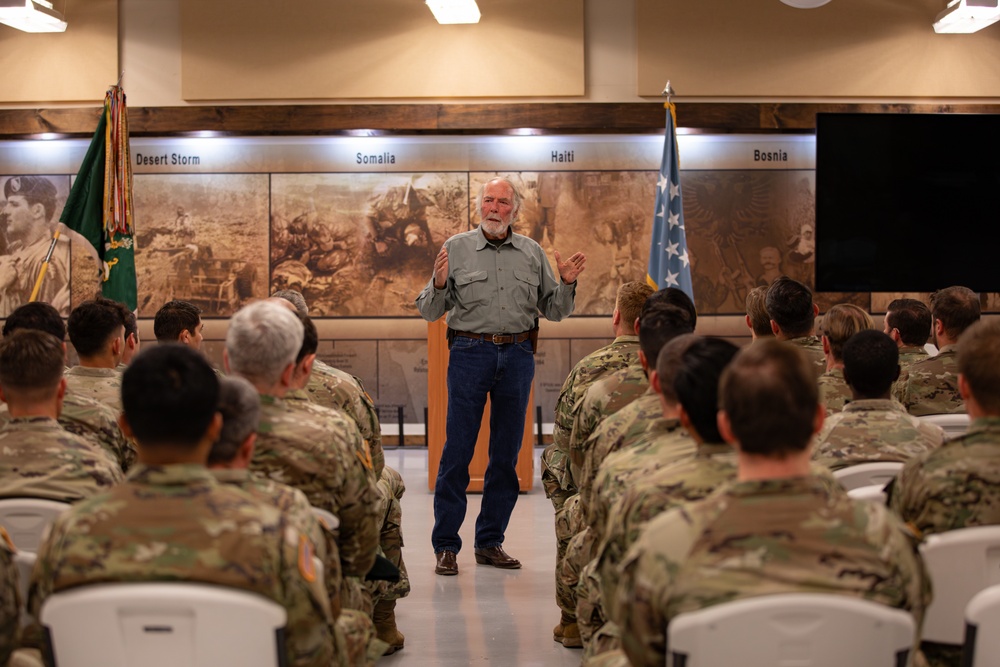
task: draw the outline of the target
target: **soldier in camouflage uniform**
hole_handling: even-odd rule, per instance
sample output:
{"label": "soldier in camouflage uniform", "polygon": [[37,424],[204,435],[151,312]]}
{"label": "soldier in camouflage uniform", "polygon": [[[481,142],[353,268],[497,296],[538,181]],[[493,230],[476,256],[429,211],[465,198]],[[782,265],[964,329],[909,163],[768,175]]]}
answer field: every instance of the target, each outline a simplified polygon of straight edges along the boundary
{"label": "soldier in camouflage uniform", "polygon": [[[577,611],[581,626],[590,624],[592,635],[607,638],[617,635],[617,628],[600,631],[606,619],[606,608],[614,605],[617,569],[622,557],[635,541],[647,521],[667,510],[687,502],[703,499],[721,484],[736,478],[736,455],[731,446],[724,442],[717,425],[718,397],[718,379],[738,350],[734,345],[718,338],[695,339],[681,354],[678,368],[673,376],[671,392],[680,403],[679,419],[697,446],[693,456],[632,480],[611,508],[604,530],[604,537],[591,562],[581,574]],[[588,644],[588,654],[593,655],[620,647],[614,643],[599,641]],[[671,371],[665,362],[664,374]]]}
{"label": "soldier in camouflage uniform", "polygon": [[65,385],[63,374],[64,351],[61,343],[50,334],[37,330],[20,330],[9,335],[0,342],[0,397],[8,404],[10,420],[0,428],[0,497],[29,497],[71,502],[106,490],[122,480],[124,476],[117,462],[102,449],[94,446],[82,438],[64,430],[57,421]]}
{"label": "soldier in camouflage uniform", "polygon": [[[646,374],[646,361],[655,359],[666,342],[693,329],[693,310],[664,303],[656,303],[643,309],[640,318],[640,347],[638,363],[616,372],[594,383],[585,393],[570,439],[572,473],[580,476],[585,453],[582,449],[583,439],[578,443],[577,438],[583,438],[580,419],[585,419],[586,438],[604,418],[613,414],[647,391],[649,384]],[[556,639],[568,647],[577,647],[575,620],[576,599],[575,586],[579,570],[592,556],[593,545],[589,533],[578,535],[585,528],[581,496],[570,497],[556,515],[557,557],[556,573],[557,601],[561,609],[562,640]],[[566,563],[571,540],[575,540],[570,563]],[[558,634],[558,625],[554,631],[554,639]]]}
{"label": "soldier in camouflage uniform", "polygon": [[20,621],[21,597],[19,587],[19,573],[14,557],[16,550],[5,529],[0,525],[0,665],[7,665],[8,659],[18,644]]}
{"label": "soldier in camouflage uniform", "polygon": [[196,350],[200,350],[203,342],[203,331],[204,325],[201,318],[201,309],[189,302],[181,300],[171,300],[163,305],[154,316],[154,334],[159,344],[172,343],[178,343],[183,344]]}
{"label": "soldier in camouflage uniform", "polygon": [[[360,438],[357,442],[361,447],[356,454],[365,461],[378,494],[377,516],[380,529],[379,546],[380,552],[393,563],[400,572],[400,579],[396,582],[379,581],[366,583],[373,597],[374,605],[372,616],[379,639],[388,645],[387,655],[403,648],[405,638],[396,626],[394,609],[397,600],[410,594],[410,583],[402,556],[401,507],[400,500],[405,488],[401,476],[393,469],[385,467],[380,437],[378,441],[378,457],[373,456],[366,440]],[[306,390],[313,372],[318,344],[318,333],[314,324],[308,316],[300,316],[305,330],[303,342],[296,358],[291,384],[293,388],[285,397],[291,407],[322,419],[332,411],[346,417],[351,417],[338,408],[329,408],[312,401]],[[279,298],[275,301],[285,304],[291,303]],[[381,467],[375,465],[376,460]]]}
{"label": "soldier in camouflage uniform", "polygon": [[[136,459],[134,444],[123,437],[117,422],[118,412],[102,403],[67,390],[63,398],[62,410],[58,419],[61,426],[68,431],[82,437],[92,444],[105,450],[118,461],[123,472],[127,472]],[[40,330],[55,336],[65,349],[66,325],[56,309],[49,304],[40,302],[32,302],[21,306],[8,316],[3,327],[3,335],[7,336],[20,329]],[[7,405],[0,405],[0,423],[10,420]]]}
{"label": "soldier in camouflage uniform", "polygon": [[826,371],[826,359],[820,339],[813,334],[815,319],[819,314],[819,307],[814,303],[811,290],[805,285],[783,275],[769,286],[765,299],[766,309],[771,318],[772,331],[778,340],[787,342],[803,349],[810,361],[817,379]]}
{"label": "soldier in camouflage uniform", "polygon": [[[939,448],[912,459],[904,465],[890,493],[890,505],[903,520],[925,535],[975,526],[1000,525],[1000,391],[1000,321],[990,320],[973,324],[960,337],[956,360],[958,386],[971,422],[967,433],[949,440]],[[930,663],[936,665],[960,665],[961,647],[941,644],[925,645],[924,650]]]}
{"label": "soldier in camouflage uniform", "polygon": [[[913,299],[896,299],[889,303],[884,319],[884,332],[892,338],[899,348],[900,379],[905,379],[912,364],[930,358],[925,347],[930,337],[932,318],[930,311],[923,302]],[[894,398],[901,399],[905,383],[894,382],[892,394]]]}
{"label": "soldier in camouflage uniform", "polygon": [[66,325],[69,337],[80,359],[80,364],[66,370],[67,387],[73,392],[96,400],[119,412],[122,408],[121,395],[121,373],[117,370],[124,348],[125,307],[116,302],[100,297],[80,304],[71,312]]}
{"label": "soldier in camouflage uniform", "polygon": [[956,360],[958,339],[965,330],[980,319],[980,301],[978,295],[965,287],[953,286],[938,291],[932,294],[930,299],[933,324],[932,330],[935,344],[939,351],[936,356],[910,365],[906,379],[900,381],[903,386],[901,400],[910,414],[917,416],[936,414],[965,412],[957,381],[958,370]]}
{"label": "soldier in camouflage uniform", "polygon": [[770,317],[767,312],[765,303],[767,290],[767,286],[757,286],[749,291],[745,300],[745,323],[751,333],[752,340],[751,344],[759,340],[774,337],[770,321]]}
{"label": "soldier in camouflage uniform", "polygon": [[620,625],[624,651],[634,667],[665,665],[667,624],[679,614],[730,601],[767,594],[799,592],[828,593],[862,598],[911,611],[919,628],[930,594],[928,579],[901,522],[877,503],[857,502],[819,476],[810,474],[809,441],[824,420],[811,365],[802,352],[779,342],[763,341],[742,351],[724,373],[719,389],[721,400],[720,433],[737,448],[741,481],[731,482],[703,500],[672,510],[652,520],[626,555],[619,569],[620,582],[611,618]]}
{"label": "soldier in camouflage uniform", "polygon": [[873,329],[873,323],[870,316],[860,308],[852,304],[839,304],[832,307],[823,317],[821,327],[822,331],[821,340],[826,362],[826,371],[819,377],[820,402],[826,407],[828,415],[842,411],[847,402],[851,400],[851,391],[844,379],[842,353],[844,345],[849,338],[859,331]]}
{"label": "soldier in camouflage uniform", "polygon": [[384,645],[374,646],[372,621],[362,612],[351,609],[342,611],[340,597],[342,582],[339,554],[334,533],[317,519],[308,500],[301,491],[259,475],[251,474],[248,468],[252,456],[259,416],[259,396],[256,389],[245,379],[235,376],[225,376],[220,379],[219,413],[224,417],[219,439],[213,446],[208,457],[208,467],[217,481],[239,488],[256,498],[284,512],[298,529],[310,538],[316,549],[315,554],[324,567],[323,573],[332,616],[346,638],[347,665],[366,665],[383,653]]}
{"label": "soldier in camouflage uniform", "polygon": [[201,355],[182,346],[159,346],[138,355],[123,377],[124,431],[139,442],[139,464],[130,472],[128,480],[110,492],[80,502],[58,518],[41,547],[30,589],[28,608],[35,622],[29,630],[30,645],[39,641],[38,613],[49,596],[73,587],[109,582],[186,581],[226,586],[258,593],[282,605],[288,611],[285,638],[287,664],[305,667],[344,664],[343,638],[334,626],[328,597],[314,564],[315,545],[286,514],[234,487],[219,485],[205,467],[208,454],[219,433],[221,421],[216,412],[219,388],[215,373]]}
{"label": "soldier in camouflage uniform", "polygon": [[594,382],[612,372],[632,364],[637,360],[639,347],[635,329],[642,306],[653,291],[645,282],[634,281],[622,284],[618,289],[612,323],[615,339],[609,344],[587,355],[576,364],[563,383],[555,410],[552,443],[545,448],[541,458],[543,487],[557,512],[574,491],[563,488],[569,458],[569,439],[574,419],[580,400],[586,391]]}
{"label": "soldier in camouflage uniform", "polygon": [[939,426],[923,422],[907,413],[902,405],[890,398],[892,384],[899,374],[898,347],[889,336],[874,330],[864,330],[852,337],[842,346],[841,355],[844,375],[852,393],[852,398],[843,411],[829,416],[815,440],[812,459],[834,470],[863,463],[879,461],[904,462],[913,457],[936,448],[944,442],[945,434]]}

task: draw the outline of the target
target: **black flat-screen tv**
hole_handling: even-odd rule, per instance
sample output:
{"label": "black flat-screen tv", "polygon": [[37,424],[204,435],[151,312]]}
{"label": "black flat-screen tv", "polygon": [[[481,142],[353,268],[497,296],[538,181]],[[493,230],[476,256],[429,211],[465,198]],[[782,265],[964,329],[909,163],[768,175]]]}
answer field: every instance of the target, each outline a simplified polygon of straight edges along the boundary
{"label": "black flat-screen tv", "polygon": [[816,197],[816,290],[839,292],[929,292],[951,285],[963,285],[979,292],[1000,292],[1000,174],[1000,115],[950,114],[830,114],[817,114]]}

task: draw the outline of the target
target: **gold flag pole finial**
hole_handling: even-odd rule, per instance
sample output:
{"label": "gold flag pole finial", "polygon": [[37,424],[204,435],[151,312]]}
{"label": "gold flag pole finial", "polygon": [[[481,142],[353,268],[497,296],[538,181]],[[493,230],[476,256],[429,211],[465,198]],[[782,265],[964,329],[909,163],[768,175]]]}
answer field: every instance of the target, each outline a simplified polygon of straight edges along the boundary
{"label": "gold flag pole finial", "polygon": [[668,80],[661,94],[667,99],[667,104],[670,104],[675,93],[674,89],[672,88],[670,80]]}

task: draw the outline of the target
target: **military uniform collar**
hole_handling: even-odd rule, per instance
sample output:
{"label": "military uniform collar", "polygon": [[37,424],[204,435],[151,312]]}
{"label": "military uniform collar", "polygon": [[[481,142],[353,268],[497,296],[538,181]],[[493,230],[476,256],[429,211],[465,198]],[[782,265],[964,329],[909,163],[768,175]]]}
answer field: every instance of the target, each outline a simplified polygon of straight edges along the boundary
{"label": "military uniform collar", "polygon": [[203,484],[216,485],[215,479],[209,470],[204,465],[191,463],[187,464],[178,464],[158,466],[153,466],[137,463],[127,474],[127,480],[134,483],[152,485],[180,485],[189,486],[195,484]]}
{"label": "military uniform collar", "polygon": [[939,348],[937,356],[941,356],[946,354],[953,355],[957,353],[957,344],[951,344]]}
{"label": "military uniform collar", "polygon": [[230,468],[215,468],[209,470],[210,474],[220,483],[234,483],[238,484],[248,481],[250,477],[249,469],[244,468],[240,469]]}
{"label": "military uniform collar", "polygon": [[774,495],[778,496],[812,494],[824,495],[828,493],[831,485],[820,476],[811,474],[806,476],[778,479],[742,481],[735,481],[729,489],[729,495],[741,497]]}
{"label": "military uniform collar", "polygon": [[285,402],[283,398],[280,398],[272,395],[264,394],[259,395],[261,406],[267,406],[265,405],[275,406],[279,407],[284,406]]}
{"label": "military uniform collar", "polygon": [[3,427],[3,429],[38,430],[64,430],[57,420],[51,418],[46,416],[35,415],[25,417],[11,418]]}
{"label": "military uniform collar", "polygon": [[823,375],[827,377],[832,377],[840,379],[843,379],[843,367],[835,367],[825,371]]}
{"label": "military uniform collar", "polygon": [[788,343],[803,346],[805,347],[821,345],[821,340],[817,336],[810,334],[810,335],[793,338],[787,340]]}
{"label": "military uniform collar", "polygon": [[118,377],[122,374],[115,368],[86,367],[78,365],[69,369],[66,374],[97,377]]}
{"label": "military uniform collar", "polygon": [[973,420],[971,422],[968,429],[967,434],[986,432],[1000,432],[1000,417],[988,416],[990,417],[980,417]]}
{"label": "military uniform collar", "polygon": [[842,411],[846,412],[878,411],[907,412],[902,404],[892,398],[887,399],[862,399],[852,400],[847,403]]}
{"label": "military uniform collar", "polygon": [[305,389],[295,389],[287,392],[284,397],[286,401],[309,401],[310,399],[308,393]]}
{"label": "military uniform collar", "polygon": [[634,343],[638,343],[639,339],[637,334],[632,334],[628,335],[622,335],[615,338],[612,344]]}
{"label": "military uniform collar", "polygon": [[918,354],[926,355],[928,354],[926,350],[923,346],[910,346],[904,345],[899,348],[899,354]]}
{"label": "military uniform collar", "polygon": [[697,445],[695,458],[709,458],[729,454],[735,455],[735,449],[727,443],[701,443]]}

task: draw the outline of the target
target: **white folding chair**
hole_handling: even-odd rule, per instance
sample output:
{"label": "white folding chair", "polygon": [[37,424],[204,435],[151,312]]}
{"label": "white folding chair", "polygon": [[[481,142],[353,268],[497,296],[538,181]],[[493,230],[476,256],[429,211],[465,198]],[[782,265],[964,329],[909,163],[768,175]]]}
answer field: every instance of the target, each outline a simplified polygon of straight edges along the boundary
{"label": "white folding chair", "polygon": [[37,558],[35,553],[18,551],[14,556],[14,562],[18,570],[18,586],[21,602],[21,623],[22,627],[26,627],[28,619],[26,609],[28,593],[32,571]]}
{"label": "white folding chair", "polygon": [[962,644],[964,635],[964,612],[969,601],[980,591],[990,586],[1000,583],[1000,525],[966,528],[929,535],[921,546],[920,551],[932,582],[934,595],[931,603],[926,612],[921,634],[923,640],[956,645]]}
{"label": "white folding chair", "polygon": [[314,506],[312,506],[313,513],[316,517],[327,529],[332,531],[339,528],[339,518],[332,513],[324,509]]}
{"label": "white folding chair", "polygon": [[875,485],[861,486],[848,490],[848,495],[852,498],[858,500],[865,500],[885,504],[887,500],[887,494],[885,493],[883,484],[873,484]]}
{"label": "white folding chair", "polygon": [[952,438],[966,433],[970,423],[970,419],[968,415],[963,413],[956,413],[952,414],[940,414],[926,415],[918,418],[922,421],[940,426],[944,430],[947,437]]}
{"label": "white folding chair", "polygon": [[274,667],[285,663],[283,631],[287,621],[286,610],[276,602],[251,592],[204,584],[172,583],[113,583],[90,585],[57,593],[46,600],[41,609],[41,622],[47,631],[55,663],[61,667]]}
{"label": "white folding chair", "polygon": [[1000,585],[993,585],[977,593],[968,604],[965,611],[965,639],[964,648],[965,658],[963,664],[972,667],[1000,667]]}
{"label": "white folding chair", "polygon": [[903,466],[901,462],[879,462],[874,462],[858,464],[839,469],[833,472],[834,476],[847,491],[864,486],[880,485],[884,486],[897,475]]}
{"label": "white folding chair", "polygon": [[7,531],[19,551],[36,552],[40,545],[42,537],[46,529],[56,517],[69,508],[69,504],[50,500],[31,498],[0,498],[0,523]]}
{"label": "white folding chair", "polygon": [[670,622],[668,629],[668,667],[773,667],[777,665],[794,665],[798,667],[841,667],[849,665],[872,667],[905,665],[909,651],[914,641],[915,625],[912,616],[907,612],[863,599],[833,594],[774,594],[734,601],[679,615]]}

